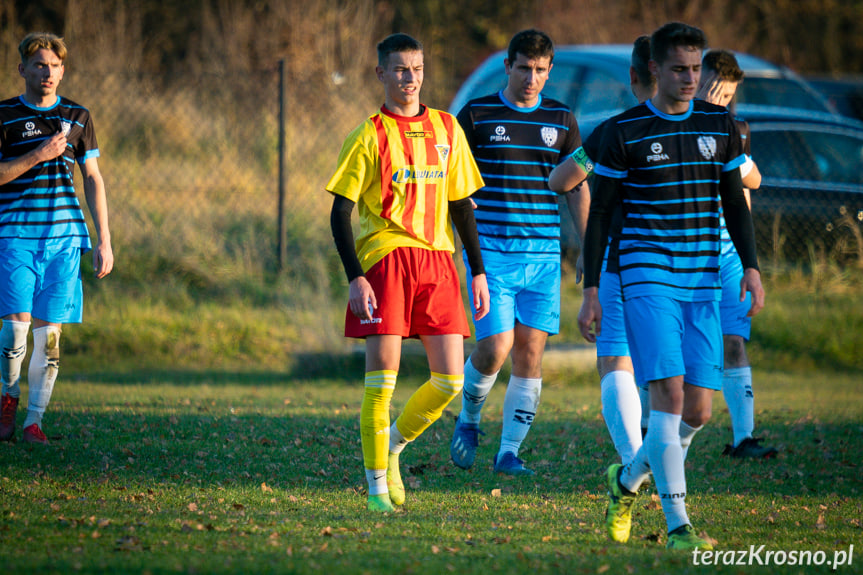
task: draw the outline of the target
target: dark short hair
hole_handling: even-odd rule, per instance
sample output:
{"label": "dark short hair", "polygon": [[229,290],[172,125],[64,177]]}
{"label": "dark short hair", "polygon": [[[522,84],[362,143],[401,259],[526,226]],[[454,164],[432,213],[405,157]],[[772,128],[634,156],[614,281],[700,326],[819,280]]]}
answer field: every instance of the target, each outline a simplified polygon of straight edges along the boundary
{"label": "dark short hair", "polygon": [[653,86],[657,81],[650,71],[648,64],[650,57],[650,37],[646,35],[641,35],[634,41],[631,58],[631,66],[634,69],[640,83],[646,86]]}
{"label": "dark short hair", "polygon": [[703,57],[702,62],[703,68],[716,73],[721,80],[736,83],[742,81],[744,73],[740,67],[734,54],[727,50],[717,50],[708,51]]}
{"label": "dark short hair", "polygon": [[516,59],[519,52],[529,59],[536,59],[545,57],[549,57],[549,63],[553,62],[554,54],[554,44],[550,37],[544,32],[534,29],[529,29],[518,32],[514,35],[509,44],[507,53],[507,57],[511,65]]}
{"label": "dark short hair", "polygon": [[390,54],[395,53],[404,52],[423,51],[423,46],[418,40],[404,33],[395,33],[385,38],[377,45],[378,63],[381,67],[386,67],[388,60]]}
{"label": "dark short hair", "polygon": [[707,40],[703,31],[696,27],[679,22],[670,22],[657,29],[650,37],[651,58],[660,65],[667,59],[670,49],[678,47],[691,47],[703,52],[707,45]]}

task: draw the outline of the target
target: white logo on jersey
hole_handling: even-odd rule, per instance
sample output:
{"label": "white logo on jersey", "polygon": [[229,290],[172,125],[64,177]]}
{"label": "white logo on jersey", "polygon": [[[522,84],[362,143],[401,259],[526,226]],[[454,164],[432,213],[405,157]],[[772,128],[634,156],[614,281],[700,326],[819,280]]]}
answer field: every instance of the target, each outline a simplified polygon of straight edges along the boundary
{"label": "white logo on jersey", "polygon": [[506,134],[506,130],[504,126],[498,125],[495,129],[495,135],[490,136],[489,141],[494,142],[508,142],[512,139]]}
{"label": "white logo on jersey", "polygon": [[22,134],[22,138],[27,138],[43,134],[41,130],[36,129],[35,123],[31,121],[25,122],[25,130]]}
{"label": "white logo on jersey", "polygon": [[647,156],[646,159],[647,163],[656,162],[670,159],[668,155],[663,152],[663,148],[660,142],[653,142],[650,147],[652,154]]}
{"label": "white logo on jersey", "polygon": [[699,150],[703,157],[708,160],[714,157],[716,150],[716,139],[712,136],[701,136],[697,139]]}
{"label": "white logo on jersey", "polygon": [[435,146],[441,160],[442,164],[446,165],[448,158],[450,150],[450,146],[445,144],[439,144]]}
{"label": "white logo on jersey", "polygon": [[65,120],[61,122],[61,130],[64,136],[68,136],[72,126],[71,122]]}
{"label": "white logo on jersey", "polygon": [[541,127],[541,135],[544,143],[549,147],[553,146],[557,140],[558,136],[558,129],[551,127]]}

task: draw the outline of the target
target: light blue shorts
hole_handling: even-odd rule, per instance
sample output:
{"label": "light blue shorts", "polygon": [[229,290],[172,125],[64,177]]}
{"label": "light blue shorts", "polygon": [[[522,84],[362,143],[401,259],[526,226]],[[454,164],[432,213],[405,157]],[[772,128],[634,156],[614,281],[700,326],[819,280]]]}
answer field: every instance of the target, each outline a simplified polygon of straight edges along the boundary
{"label": "light blue shorts", "polygon": [[620,276],[615,273],[603,271],[601,275],[598,292],[598,296],[602,309],[602,316],[601,331],[596,342],[598,357],[630,357],[630,352],[624,319],[624,313],[620,282]]}
{"label": "light blue shorts", "polygon": [[82,319],[82,285],[80,268],[81,248],[49,249],[36,251],[22,250],[3,250],[0,254],[0,317],[16,313],[29,313],[35,318],[52,323],[80,323]]}
{"label": "light blue shorts", "polygon": [[743,302],[739,302],[740,288],[740,283],[743,277],[743,269],[741,261],[736,251],[723,251],[720,260],[720,269],[722,289],[722,298],[720,304],[720,311],[722,330],[723,335],[734,335],[743,337],[747,342],[750,338],[751,330],[751,318],[746,316],[751,307],[751,295],[748,291]]}
{"label": "light blue shorts", "polygon": [[[516,322],[552,335],[559,333],[561,266],[555,262],[529,264],[519,263],[505,263],[490,261],[485,263],[486,274],[490,295],[490,312],[480,320],[474,321],[477,340],[501,333],[513,330]],[[469,301],[473,300],[470,268],[466,261],[467,271],[467,282]]]}
{"label": "light blue shorts", "polygon": [[624,303],[627,332],[637,377],[643,383],[683,375],[685,383],[715,390],[721,389],[723,362],[723,346],[719,312],[719,302],[682,302],[670,298],[653,296],[628,299]]}

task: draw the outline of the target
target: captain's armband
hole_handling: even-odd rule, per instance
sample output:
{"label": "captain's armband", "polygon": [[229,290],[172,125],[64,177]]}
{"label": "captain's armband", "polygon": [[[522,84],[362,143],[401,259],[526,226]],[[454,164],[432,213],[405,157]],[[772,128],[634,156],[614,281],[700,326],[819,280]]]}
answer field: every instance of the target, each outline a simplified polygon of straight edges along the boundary
{"label": "captain's armband", "polygon": [[571,157],[578,167],[587,174],[591,173],[594,168],[594,164],[588,156],[583,147],[580,147],[571,154]]}

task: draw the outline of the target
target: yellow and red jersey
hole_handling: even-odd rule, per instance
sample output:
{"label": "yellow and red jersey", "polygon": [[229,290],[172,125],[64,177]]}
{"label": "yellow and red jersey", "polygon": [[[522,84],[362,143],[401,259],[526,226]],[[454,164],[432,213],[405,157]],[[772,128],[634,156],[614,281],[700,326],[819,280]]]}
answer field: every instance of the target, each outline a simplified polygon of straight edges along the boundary
{"label": "yellow and red jersey", "polygon": [[346,138],[339,156],[338,167],[326,187],[329,192],[343,196],[358,204],[360,232],[356,242],[357,255],[365,272],[387,254],[400,246],[452,252],[454,248],[452,229],[449,223],[448,202],[468,197],[484,185],[462,130],[451,114],[425,107],[420,115],[411,117],[398,116],[383,107],[360,125]]}

